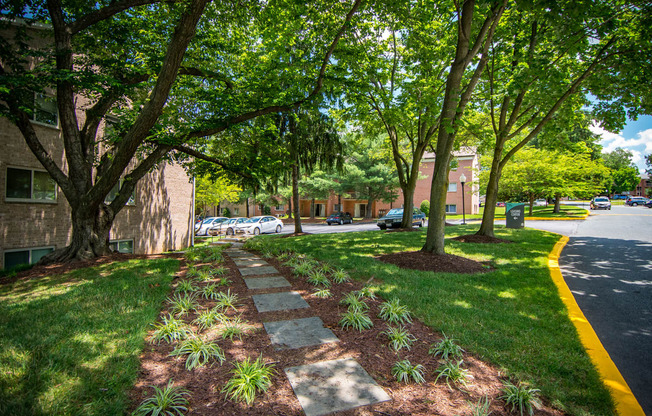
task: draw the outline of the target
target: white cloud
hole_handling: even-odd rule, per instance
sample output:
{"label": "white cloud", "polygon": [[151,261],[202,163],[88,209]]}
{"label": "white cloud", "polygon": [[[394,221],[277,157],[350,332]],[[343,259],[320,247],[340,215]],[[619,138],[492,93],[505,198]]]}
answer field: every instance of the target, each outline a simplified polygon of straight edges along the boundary
{"label": "white cloud", "polygon": [[642,172],[645,168],[645,155],[652,154],[652,129],[643,130],[636,133],[636,138],[626,138],[622,135],[610,132],[598,126],[594,125],[588,128],[594,133],[601,136],[600,144],[603,146],[603,153],[611,152],[617,148],[622,148],[631,152],[633,156],[632,160]]}

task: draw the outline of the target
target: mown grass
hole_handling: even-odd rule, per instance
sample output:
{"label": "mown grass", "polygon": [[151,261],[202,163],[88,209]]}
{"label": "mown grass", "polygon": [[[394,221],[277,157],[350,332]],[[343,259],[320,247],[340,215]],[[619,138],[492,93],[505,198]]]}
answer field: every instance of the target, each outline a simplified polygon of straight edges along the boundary
{"label": "mown grass", "polygon": [[[570,205],[566,205],[562,204],[560,208],[561,213],[553,213],[554,205],[542,206],[537,206],[533,207],[533,212],[532,217],[545,218],[579,218],[587,213],[588,203],[587,203],[586,208]],[[505,207],[496,207],[495,212],[495,219],[505,220]],[[475,219],[482,219],[482,217],[485,207],[479,207],[479,214],[469,214],[465,216],[466,220]],[[457,215],[446,215],[446,219],[458,220],[464,218],[461,214]],[[529,215],[529,205],[525,204],[526,221]]]}
{"label": "mown grass", "polygon": [[132,260],[73,271],[65,274],[33,279],[0,286],[0,414],[17,416],[25,415],[123,415],[129,404],[127,394],[135,381],[139,367],[139,356],[143,349],[145,335],[157,316],[179,262],[172,259]]}
{"label": "mown grass", "polygon": [[[262,237],[275,246],[309,254],[319,259],[344,268],[356,279],[366,281],[373,278],[379,294],[388,300],[395,297],[408,306],[413,315],[434,329],[458,340],[463,348],[498,366],[505,374],[530,383],[541,390],[550,405],[572,414],[612,415],[615,411],[610,397],[580,342],[547,268],[548,256],[559,235],[530,229],[514,230],[496,227],[497,236],[514,242],[510,244],[468,244],[447,239],[446,248],[448,253],[490,263],[495,269],[485,274],[469,275],[425,272],[401,269],[374,259],[379,254],[419,250],[425,241],[425,229],[419,232],[389,233],[376,231],[353,233],[319,234],[290,238]],[[447,227],[447,238],[474,232],[478,225]]]}

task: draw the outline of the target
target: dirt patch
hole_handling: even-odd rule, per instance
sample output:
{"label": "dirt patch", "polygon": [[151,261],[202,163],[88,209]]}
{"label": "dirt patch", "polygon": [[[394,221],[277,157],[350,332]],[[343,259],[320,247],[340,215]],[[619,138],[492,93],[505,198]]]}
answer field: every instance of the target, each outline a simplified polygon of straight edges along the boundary
{"label": "dirt patch", "polygon": [[451,239],[453,240],[468,243],[475,243],[492,244],[507,243],[511,243],[511,241],[490,236],[471,234],[467,235],[462,235]]}
{"label": "dirt patch", "polygon": [[[216,334],[205,334],[216,340],[225,353],[227,362],[192,371],[185,370],[183,362],[168,356],[174,347],[168,344],[154,345],[147,343],[141,357],[141,372],[132,393],[132,410],[153,392],[149,385],[164,386],[170,378],[191,391],[189,415],[302,415],[302,409],[283,371],[287,367],[341,358],[354,358],[393,399],[389,402],[334,413],[341,416],[368,416],[389,415],[393,416],[458,415],[472,413],[468,402],[477,403],[481,397],[488,396],[493,400],[492,415],[508,415],[501,400],[499,370],[468,354],[464,358],[464,364],[474,378],[466,389],[450,388],[442,380],[435,384],[436,370],[442,363],[428,354],[429,347],[441,339],[441,335],[416,320],[404,327],[417,339],[410,350],[402,350],[400,356],[390,349],[383,333],[388,325],[378,317],[382,300],[366,300],[374,327],[362,332],[342,329],[338,324],[346,307],[338,303],[346,293],[364,287],[359,281],[331,286],[332,297],[324,299],[313,296],[314,287],[301,278],[294,276],[289,268],[282,265],[275,259],[265,259],[293,284],[291,290],[298,292],[311,305],[309,309],[262,313],[258,313],[251,298],[252,294],[283,292],[288,288],[249,291],[231,259],[224,263],[229,269],[229,277],[234,283],[228,288],[240,298],[239,311],[229,311],[228,315],[240,315],[254,328],[240,340],[224,340]],[[263,322],[301,318],[317,316],[339,337],[339,342],[297,349],[275,351],[263,327]],[[271,387],[266,394],[258,395],[252,407],[227,400],[221,391],[230,376],[233,360],[262,356],[265,362],[274,364],[276,370]],[[391,374],[391,368],[397,361],[408,358],[412,364],[422,364],[425,368],[425,383],[420,385],[398,383]],[[538,415],[560,415],[559,412],[546,408],[535,413]],[[211,308],[214,302],[201,300],[202,308]],[[197,315],[190,315],[182,318],[190,323]],[[162,315],[167,313],[165,306]]]}
{"label": "dirt patch", "polygon": [[422,251],[413,251],[409,252],[404,252],[388,254],[376,257],[378,260],[395,265],[402,268],[425,271],[467,274],[483,273],[491,270],[491,266],[487,264],[482,263],[462,257],[448,254],[438,255]]}
{"label": "dirt patch", "polygon": [[286,234],[279,237],[280,238],[287,238],[300,236],[307,235],[311,235],[311,233],[302,232],[300,233],[296,233]]}

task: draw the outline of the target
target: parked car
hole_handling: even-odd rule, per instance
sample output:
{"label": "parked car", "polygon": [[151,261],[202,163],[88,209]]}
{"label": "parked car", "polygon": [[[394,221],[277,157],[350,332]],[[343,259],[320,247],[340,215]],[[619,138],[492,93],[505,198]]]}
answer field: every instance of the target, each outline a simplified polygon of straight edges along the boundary
{"label": "parked car", "polygon": [[[396,208],[390,210],[386,215],[382,217],[377,220],[377,226],[382,230],[389,228],[400,228],[403,215],[403,208]],[[423,227],[425,223],[425,214],[417,208],[414,208],[413,213],[412,221],[412,225],[418,225],[419,227]]]}
{"label": "parked car", "polygon": [[628,196],[626,195],[620,195],[616,194],[618,195],[613,195],[612,200],[626,200]]}
{"label": "parked car", "polygon": [[257,235],[263,233],[273,232],[280,233],[283,227],[283,222],[279,219],[275,217],[271,216],[259,216],[248,219],[238,226],[238,229],[245,233]]}
{"label": "parked car", "polygon": [[226,235],[232,235],[244,232],[239,228],[248,219],[244,217],[235,217],[237,218],[232,218],[222,224],[222,228]]}
{"label": "parked car", "polygon": [[652,199],[649,199],[645,204],[646,207],[651,208],[652,208]]}
{"label": "parked car", "polygon": [[625,204],[630,206],[645,205],[648,201],[648,199],[644,197],[639,196],[635,196],[633,197],[628,197],[626,201],[625,200]]}
{"label": "parked car", "polygon": [[604,209],[611,210],[611,203],[608,197],[596,197],[591,200],[590,205],[590,209],[594,210],[599,209]]}
{"label": "parked car", "polygon": [[534,206],[547,206],[547,200],[545,199],[538,199],[534,201]]}
{"label": "parked car", "polygon": [[505,202],[497,202],[496,205],[498,207],[505,207]]}
{"label": "parked car", "polygon": [[332,214],[328,217],[327,217],[326,221],[328,225],[335,224],[343,225],[345,223],[349,223],[350,225],[353,221],[353,218],[349,212],[338,212]]}
{"label": "parked car", "polygon": [[208,217],[199,223],[195,224],[195,234],[199,236],[205,235],[204,236],[208,235],[208,229],[212,227],[215,221],[221,222],[229,218],[223,217]]}
{"label": "parked car", "polygon": [[231,218],[223,217],[217,217],[210,226],[207,231],[207,235],[209,235],[214,236],[225,232],[225,225],[230,219]]}

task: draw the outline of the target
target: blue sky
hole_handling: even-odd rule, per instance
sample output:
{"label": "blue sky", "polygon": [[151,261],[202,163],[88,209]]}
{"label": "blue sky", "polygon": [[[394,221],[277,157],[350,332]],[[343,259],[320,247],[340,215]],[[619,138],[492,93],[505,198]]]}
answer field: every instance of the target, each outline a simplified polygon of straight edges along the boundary
{"label": "blue sky", "polygon": [[633,155],[633,161],[638,167],[642,174],[645,169],[645,156],[652,153],[652,116],[642,116],[636,121],[629,121],[621,132],[610,132],[596,126],[589,128],[595,133],[602,137],[600,143],[603,147],[603,152],[609,152],[618,147],[631,151]]}

